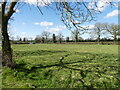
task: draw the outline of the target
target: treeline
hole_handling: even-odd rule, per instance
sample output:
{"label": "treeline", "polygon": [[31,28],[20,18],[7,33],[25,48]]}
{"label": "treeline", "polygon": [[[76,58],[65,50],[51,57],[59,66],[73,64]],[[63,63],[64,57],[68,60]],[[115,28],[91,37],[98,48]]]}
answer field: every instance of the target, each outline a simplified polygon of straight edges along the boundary
{"label": "treeline", "polygon": [[[115,24],[101,23],[96,23],[93,28],[85,27],[85,29],[84,30],[78,30],[71,31],[72,35],[71,37],[64,37],[62,33],[57,34],[57,35],[54,33],[50,33],[46,31],[44,31],[39,35],[36,36],[34,40],[25,38],[21,39],[23,38],[19,38],[19,39],[15,41],[16,40],[11,40],[12,43],[19,44],[25,44],[32,43],[30,44],[41,43],[68,43],[73,42],[77,43],[82,42],[97,42],[97,44],[103,44],[103,42],[113,42],[113,44],[118,44],[119,38],[118,39],[119,32],[118,32],[120,28],[119,25]],[[91,38],[85,39],[80,36],[82,35],[81,32],[82,31],[83,35],[84,34],[86,33],[92,36],[94,36],[94,38]],[[104,38],[100,38],[103,36],[104,34]],[[109,38],[106,36],[109,35]]]}
{"label": "treeline", "polygon": [[[29,44],[44,43],[66,43],[71,44],[71,43],[86,44],[98,44],[98,40],[96,39],[92,40],[94,39],[84,39],[80,37],[76,43],[76,41],[73,37],[73,39],[70,39],[70,37],[63,38],[63,36],[61,37],[56,36],[58,35],[53,34],[51,39],[50,37],[48,38],[42,37],[38,35],[36,37],[34,40],[31,40],[27,38],[22,38],[24,39],[20,38],[19,40],[11,40],[11,43],[16,44]],[[118,43],[119,40],[117,39],[116,43],[114,43],[114,39],[111,39],[104,38],[100,39],[99,45],[100,44],[119,44]]]}

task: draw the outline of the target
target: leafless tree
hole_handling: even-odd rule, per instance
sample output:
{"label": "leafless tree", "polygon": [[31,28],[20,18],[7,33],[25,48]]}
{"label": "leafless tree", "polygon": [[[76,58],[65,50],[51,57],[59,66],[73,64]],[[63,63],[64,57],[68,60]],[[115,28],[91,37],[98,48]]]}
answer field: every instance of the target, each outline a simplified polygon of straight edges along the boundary
{"label": "leafless tree", "polygon": [[41,36],[45,38],[45,42],[48,42],[48,39],[50,35],[50,33],[46,31],[43,31],[41,35]]}
{"label": "leafless tree", "polygon": [[41,41],[41,36],[40,35],[36,35],[35,41],[36,43],[40,43]]}
{"label": "leafless tree", "polygon": [[17,42],[18,41],[20,40],[20,36],[18,34],[16,37]]}
{"label": "leafless tree", "polygon": [[99,43],[100,45],[100,40],[102,35],[105,34],[104,30],[104,26],[103,28],[104,24],[102,23],[97,23],[93,26],[95,27],[91,30],[90,29],[90,34],[93,35],[95,35],[93,36],[97,38],[98,45]]}
{"label": "leafless tree", "polygon": [[61,32],[59,32],[57,37],[59,42],[62,43],[63,37],[64,37]]}
{"label": "leafless tree", "polygon": [[114,40],[114,44],[116,44],[117,40],[117,36],[119,35],[120,27],[120,25],[114,24],[112,24],[104,23],[104,28],[105,28],[107,32],[111,34]]}
{"label": "leafless tree", "polygon": [[69,37],[66,37],[66,42],[69,42]]}
{"label": "leafless tree", "polygon": [[80,35],[84,34],[82,33],[80,33],[79,30],[75,29],[77,30],[72,31],[72,36],[74,41],[75,39],[75,42],[78,42],[79,40]]}

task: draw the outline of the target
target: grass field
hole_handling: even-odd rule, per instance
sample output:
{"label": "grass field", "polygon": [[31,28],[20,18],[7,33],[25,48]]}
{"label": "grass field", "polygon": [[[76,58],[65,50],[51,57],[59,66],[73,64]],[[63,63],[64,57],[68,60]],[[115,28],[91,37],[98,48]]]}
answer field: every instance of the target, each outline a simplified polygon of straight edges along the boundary
{"label": "grass field", "polygon": [[88,89],[91,88],[118,88],[118,84],[119,80],[118,75],[118,46],[116,45],[87,45],[67,44],[36,44],[32,45],[28,44],[30,45],[13,45],[12,47],[14,52],[13,54],[13,58],[16,63],[16,69],[12,70],[9,69],[4,67],[3,70],[2,78],[3,82],[3,88],[80,88],[84,87]]}

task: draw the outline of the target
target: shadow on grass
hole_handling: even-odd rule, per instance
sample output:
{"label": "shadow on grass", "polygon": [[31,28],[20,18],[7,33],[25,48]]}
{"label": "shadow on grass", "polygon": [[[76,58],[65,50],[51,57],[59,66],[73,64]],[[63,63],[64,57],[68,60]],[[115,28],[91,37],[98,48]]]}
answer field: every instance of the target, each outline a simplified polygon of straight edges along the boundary
{"label": "shadow on grass", "polygon": [[[24,61],[16,65],[16,70],[19,72],[25,72],[26,74],[35,73],[38,71],[42,71],[47,68],[56,67],[60,68],[60,69],[64,68],[70,70],[70,71],[75,71],[79,72],[79,73],[81,77],[77,79],[79,80],[76,81],[79,81],[82,85],[82,86],[87,88],[88,89],[94,88],[94,84],[93,86],[92,83],[90,85],[86,85],[86,82],[84,80],[87,76],[89,73],[96,72],[98,78],[101,78],[103,73],[101,72],[103,71],[100,71],[105,68],[99,65],[97,65],[94,67],[91,68],[95,68],[94,71],[87,69],[83,70],[83,68],[79,65],[72,65],[70,64],[80,63],[84,63],[88,62],[88,63],[92,61],[93,60],[94,60],[99,57],[99,59],[98,60],[106,58],[108,58],[108,59],[112,57],[116,57],[114,55],[104,54],[96,54],[88,53],[84,53],[74,52],[76,53],[67,54],[61,57],[59,61],[58,62],[58,63],[50,65],[46,65],[38,64],[35,66],[33,66],[30,68],[29,69],[24,66],[26,66],[29,64],[25,62]],[[37,51],[35,52],[36,51],[26,52],[21,52],[26,54],[24,55],[33,55],[33,52],[35,56],[36,55],[46,55],[56,53],[60,53],[65,52],[67,51],[53,51],[43,50],[41,51]],[[82,60],[78,59],[79,60],[75,61],[74,60],[69,62],[68,60],[68,62],[64,61],[65,58],[70,56],[71,55],[73,54],[76,55],[81,55],[81,56],[83,55],[88,57],[91,56],[90,58],[83,58]],[[107,83],[104,81],[102,81],[103,85],[103,87],[107,90],[108,88]],[[44,76],[46,77],[50,75],[51,75],[52,71],[48,70],[45,74]],[[72,80],[72,72],[70,74],[70,78],[69,76],[70,79],[68,83],[68,86],[66,87],[69,87]],[[32,77],[31,78],[33,80],[37,80]],[[80,67],[82,68],[77,68],[74,66]],[[105,74],[105,72],[107,71],[103,70]],[[102,68],[102,69],[99,69],[99,67]],[[19,53],[21,53],[20,51]],[[40,53],[37,53],[38,52]]]}
{"label": "shadow on grass", "polygon": [[59,53],[68,52],[66,51],[59,51],[55,50],[57,51],[47,50],[38,50],[34,51],[18,51],[14,52],[15,55],[20,56],[32,56],[36,55],[34,56],[41,55],[50,55],[55,53]]}
{"label": "shadow on grass", "polygon": [[[41,69],[53,67],[57,66],[58,67],[64,66],[77,63],[84,63],[88,62],[88,63],[95,59],[96,57],[100,56],[100,60],[101,59],[105,58],[109,55],[105,54],[107,55],[103,54],[105,55],[101,54],[97,54],[85,53],[74,52],[76,53],[72,53],[72,54],[79,55],[84,55],[93,56],[90,58],[84,58],[81,60],[77,59],[79,60],[75,61],[74,60],[70,62],[68,61],[69,62],[64,62],[64,60],[65,58],[70,56],[71,54],[66,55],[62,57],[61,57],[59,61],[58,62],[58,63],[50,65],[46,65],[38,64],[35,66],[33,66],[29,69],[28,70],[25,66],[29,64],[23,61],[21,63],[17,64],[16,65],[16,70],[20,71],[24,71],[29,73],[34,72],[36,72],[37,69]],[[18,53],[24,53],[24,55],[31,55],[32,53],[32,56],[34,52],[35,56],[37,53],[37,55],[41,55],[50,54],[57,53],[68,52],[66,51],[54,51],[43,50],[39,51],[35,51],[37,52],[33,51],[29,52],[25,51],[27,52],[22,52],[22,51]],[[78,70],[79,72],[79,69],[74,68],[70,68],[68,69]],[[79,65],[71,65],[74,66],[81,67]],[[110,55],[108,56],[112,57],[114,56]],[[97,66],[99,66],[98,64]],[[61,59],[62,58],[62,61]]]}

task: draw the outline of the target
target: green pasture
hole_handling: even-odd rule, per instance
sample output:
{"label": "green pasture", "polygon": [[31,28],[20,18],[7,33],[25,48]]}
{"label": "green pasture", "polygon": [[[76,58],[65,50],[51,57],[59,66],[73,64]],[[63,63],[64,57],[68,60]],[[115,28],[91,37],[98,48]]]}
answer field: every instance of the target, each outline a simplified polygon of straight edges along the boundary
{"label": "green pasture", "polygon": [[24,45],[12,45],[13,51],[13,58],[16,63],[16,68],[12,70],[8,68],[3,67],[2,80],[2,87],[5,88],[83,88],[83,87],[87,89],[92,88],[106,88],[104,89],[113,88],[118,88],[118,84],[119,80],[118,75],[118,45],[89,45],[69,44],[28,44]]}

